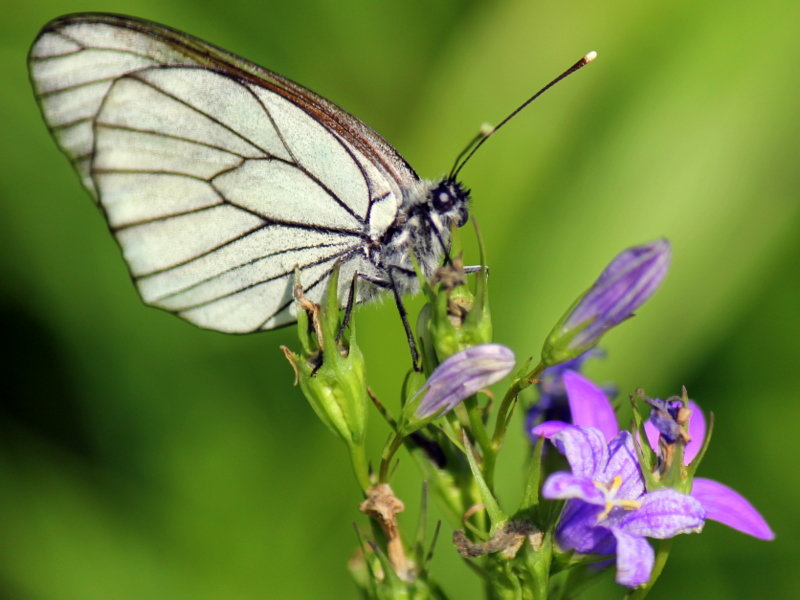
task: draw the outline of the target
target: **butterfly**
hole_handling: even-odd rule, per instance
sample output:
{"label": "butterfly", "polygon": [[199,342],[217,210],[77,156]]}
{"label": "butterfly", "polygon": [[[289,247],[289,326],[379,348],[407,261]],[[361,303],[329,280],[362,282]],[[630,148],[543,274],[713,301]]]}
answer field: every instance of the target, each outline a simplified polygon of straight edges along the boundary
{"label": "butterfly", "polygon": [[[50,132],[105,217],[143,302],[178,315],[200,327],[230,333],[251,333],[295,322],[294,277],[298,271],[304,296],[318,303],[336,266],[340,267],[338,297],[343,309],[370,299],[382,291],[391,291],[402,313],[401,295],[419,290],[413,259],[429,278],[449,251],[452,230],[468,220],[469,191],[455,179],[461,165],[439,180],[422,180],[396,150],[372,129],[333,103],[290,80],[186,33],[138,18],[100,13],[61,16],[44,26],[29,51],[29,66],[34,92]],[[414,339],[404,317],[409,342]]]}

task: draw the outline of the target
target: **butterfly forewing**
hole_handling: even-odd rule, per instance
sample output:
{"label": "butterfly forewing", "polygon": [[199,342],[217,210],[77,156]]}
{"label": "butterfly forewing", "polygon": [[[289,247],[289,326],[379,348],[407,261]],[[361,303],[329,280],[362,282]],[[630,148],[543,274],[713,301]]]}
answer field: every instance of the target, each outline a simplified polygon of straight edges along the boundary
{"label": "butterfly forewing", "polygon": [[229,332],[247,332],[276,327],[293,321],[292,286],[297,268],[308,297],[318,301],[333,267],[341,263],[340,298],[343,304],[356,273],[378,281],[381,276],[364,252],[367,243],[384,232],[393,221],[404,192],[418,180],[408,165],[378,134],[331,103],[292,82],[204,42],[162,26],[126,17],[86,14],[59,18],[44,28],[29,54],[33,86],[51,132],[104,212],[145,302],[172,311],[203,327]]}

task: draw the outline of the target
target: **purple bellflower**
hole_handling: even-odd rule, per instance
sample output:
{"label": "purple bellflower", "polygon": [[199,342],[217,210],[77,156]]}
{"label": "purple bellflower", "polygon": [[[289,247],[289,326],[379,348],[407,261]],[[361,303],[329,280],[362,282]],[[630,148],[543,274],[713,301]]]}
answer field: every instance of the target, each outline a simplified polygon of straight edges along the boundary
{"label": "purple bellflower", "polygon": [[665,239],[659,239],[646,244],[626,249],[614,258],[591,287],[570,309],[555,326],[548,336],[542,352],[543,361],[548,365],[554,365],[573,359],[596,345],[605,332],[632,316],[637,309],[654,294],[666,275],[671,255],[670,243]]}
{"label": "purple bellflower", "polygon": [[[741,532],[763,540],[774,539],[774,533],[759,512],[739,493],[725,485],[710,479],[697,477],[693,479],[690,495],[702,505],[706,518],[719,522]],[[688,464],[696,457],[702,446],[706,430],[705,419],[699,407],[694,402],[688,401],[691,418],[680,411],[685,410],[682,402],[673,399],[665,401],[652,400],[655,409],[645,426],[645,432],[652,448],[659,448],[673,441],[687,441],[684,450],[684,462]],[[591,381],[579,374],[575,374],[571,377],[583,385],[569,385],[567,389],[574,425],[597,428],[607,442],[619,436],[616,418],[612,420],[613,410],[608,400]],[[560,431],[571,426],[567,423],[551,421],[534,428],[533,433],[553,439]],[[568,506],[562,517],[562,523],[567,519],[575,520],[577,510]],[[680,425],[688,417],[688,435],[680,434]],[[598,545],[594,553],[607,549]],[[559,524],[559,531],[566,526]]]}
{"label": "purple bellflower", "polygon": [[507,347],[497,344],[481,344],[458,352],[441,363],[430,376],[425,385],[418,393],[424,395],[415,410],[415,419],[426,419],[435,415],[439,416],[451,410],[463,400],[473,395],[483,388],[495,383],[510,373],[515,363],[514,353]]}
{"label": "purple bellflower", "polygon": [[558,431],[543,425],[535,428],[534,433],[547,436],[566,457],[572,472],[557,472],[549,476],[542,489],[542,497],[568,500],[556,529],[556,541],[563,551],[573,550],[581,554],[616,555],[616,581],[622,585],[635,588],[649,581],[655,557],[645,537],[664,539],[683,533],[699,532],[704,524],[705,510],[698,500],[668,488],[647,493],[630,432],[621,431],[608,443],[602,431],[594,427],[582,427],[563,423]]}
{"label": "purple bellflower", "polygon": [[[737,492],[726,485],[710,479],[695,477],[692,482],[691,496],[700,501],[706,511],[707,518],[724,524],[738,531],[762,540],[771,540],[776,537],[766,521],[750,502]],[[644,426],[646,435],[651,447],[658,450],[660,463],[664,460],[666,451],[671,445],[685,438],[679,433],[684,417],[680,412],[685,409],[680,399],[673,398],[666,400],[653,399],[648,401],[653,407],[650,417]],[[706,434],[706,422],[700,407],[690,399],[687,408],[691,411],[688,420],[688,437],[684,449],[684,464],[690,464],[698,454]]]}

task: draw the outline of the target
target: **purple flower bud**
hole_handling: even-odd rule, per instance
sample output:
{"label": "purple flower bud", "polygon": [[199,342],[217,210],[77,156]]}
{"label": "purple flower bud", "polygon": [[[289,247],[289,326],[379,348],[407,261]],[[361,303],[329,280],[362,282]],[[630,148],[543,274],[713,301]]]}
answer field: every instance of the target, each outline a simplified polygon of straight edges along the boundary
{"label": "purple flower bud", "polygon": [[514,368],[515,360],[513,352],[507,347],[497,344],[482,344],[465,349],[448,358],[437,367],[431,375],[422,390],[425,394],[415,411],[415,418],[424,419],[437,414],[442,414],[451,410],[461,401],[475,394],[481,389],[498,381],[507,375]]}
{"label": "purple flower bud", "polygon": [[657,290],[665,275],[670,261],[671,251],[669,242],[665,239],[659,239],[647,244],[630,248],[622,252],[608,265],[594,284],[576,303],[551,331],[543,350],[543,358],[546,364],[553,365],[575,358],[596,344],[605,332],[627,319]]}

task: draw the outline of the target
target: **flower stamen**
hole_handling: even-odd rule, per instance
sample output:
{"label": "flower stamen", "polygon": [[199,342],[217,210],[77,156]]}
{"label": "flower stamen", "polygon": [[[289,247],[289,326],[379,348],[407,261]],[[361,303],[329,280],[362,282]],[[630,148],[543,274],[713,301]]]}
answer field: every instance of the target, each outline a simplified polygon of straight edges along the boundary
{"label": "flower stamen", "polygon": [[614,498],[622,485],[622,476],[616,475],[609,484],[594,480],[593,484],[605,495],[606,501],[604,509],[597,517],[597,522],[605,520],[608,516],[613,508],[619,507],[625,510],[635,510],[641,507],[641,502],[632,499]]}

